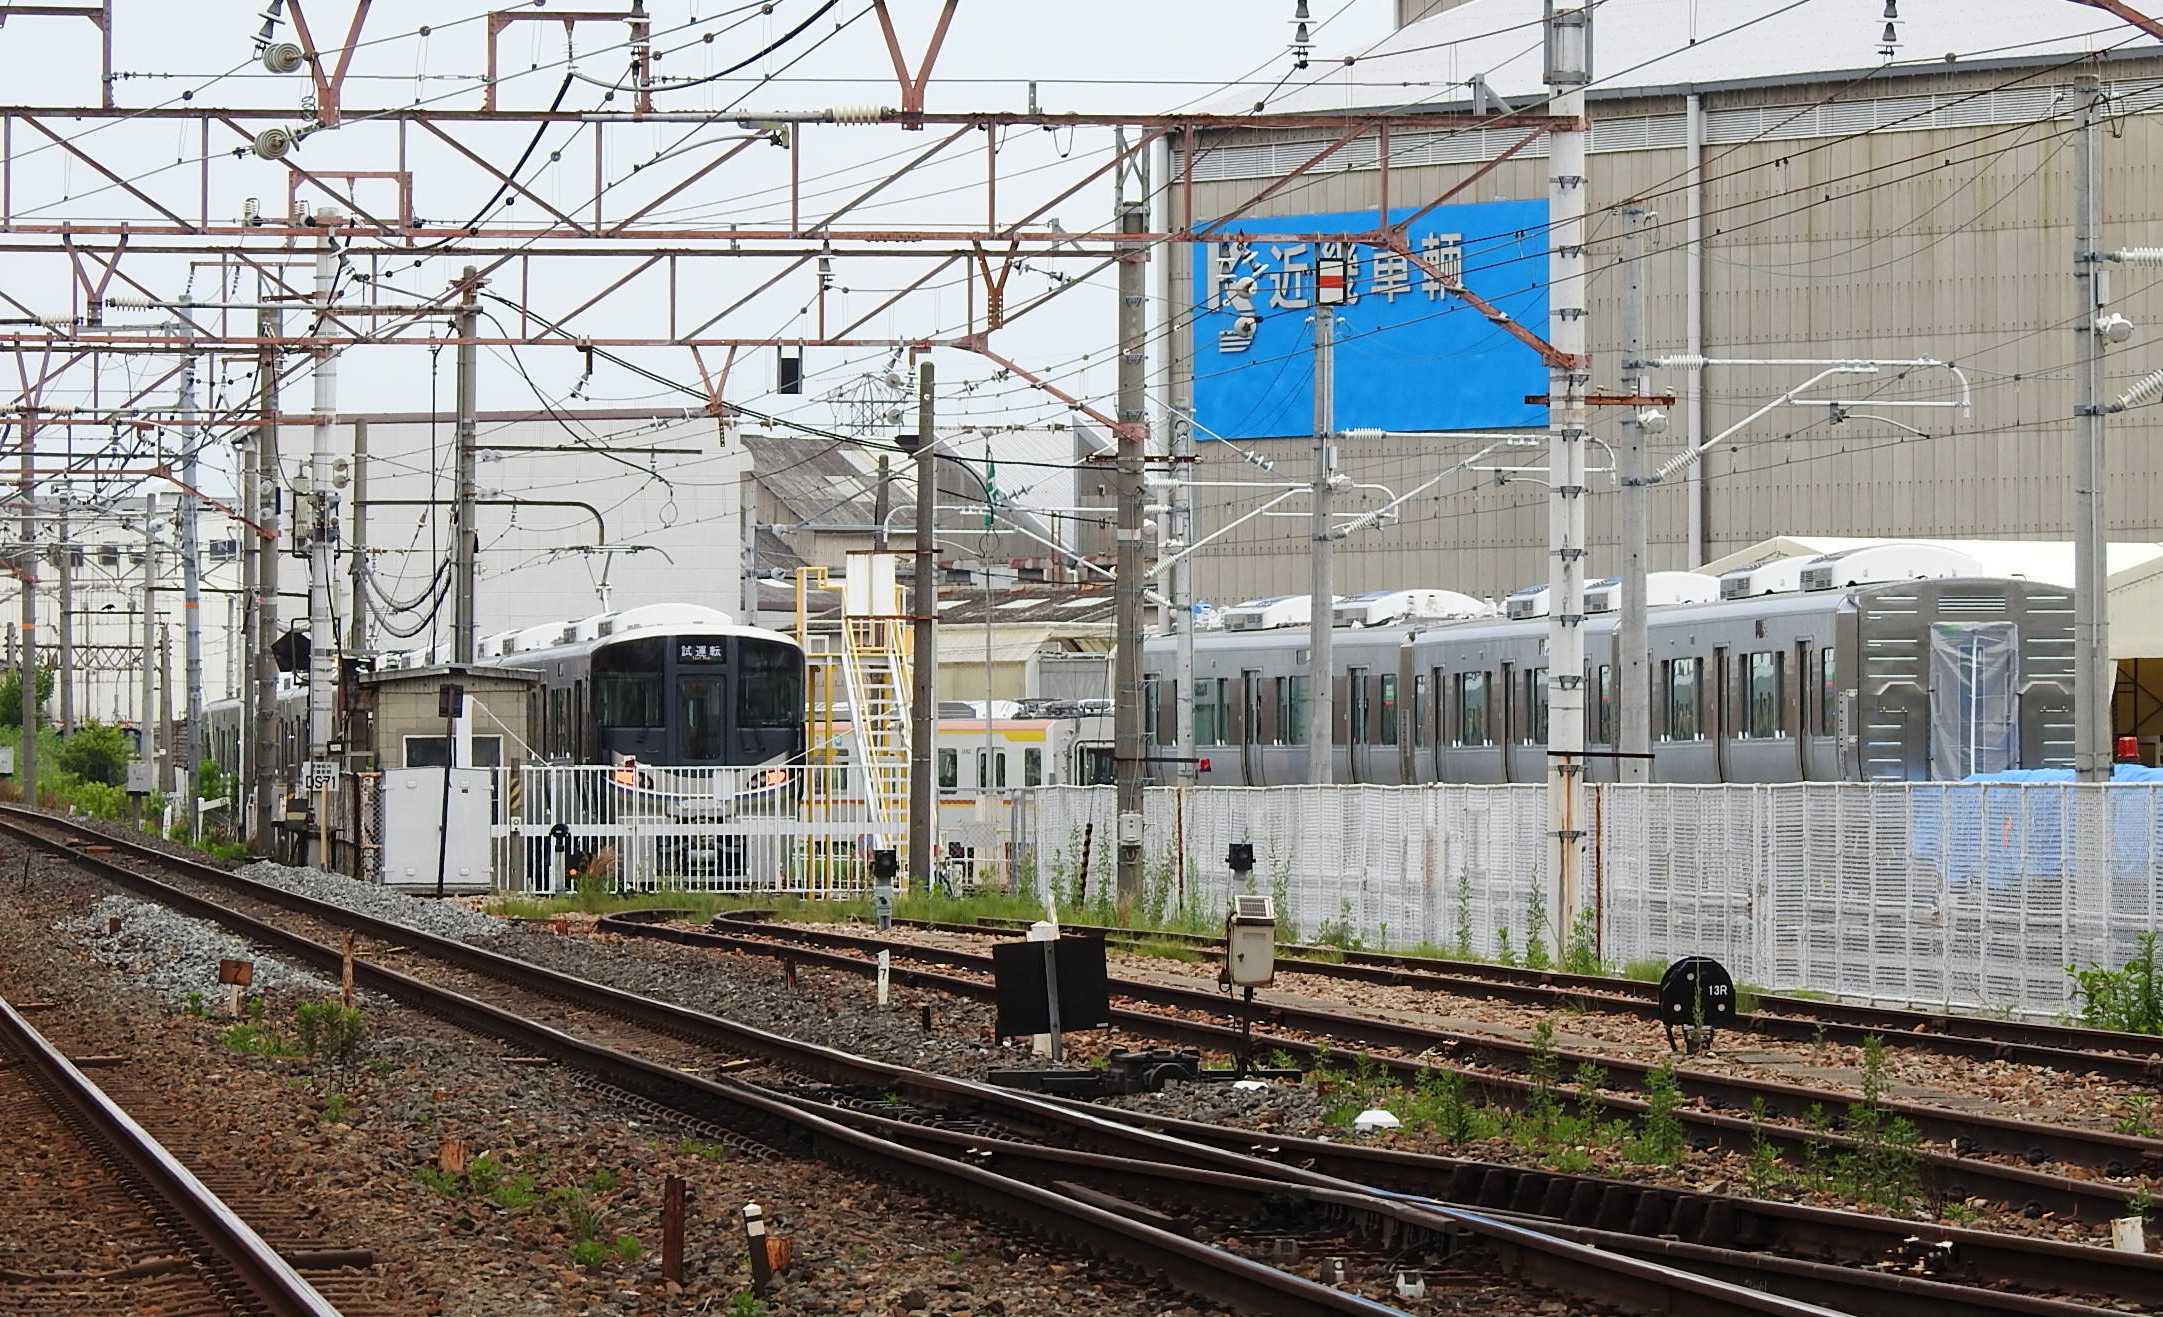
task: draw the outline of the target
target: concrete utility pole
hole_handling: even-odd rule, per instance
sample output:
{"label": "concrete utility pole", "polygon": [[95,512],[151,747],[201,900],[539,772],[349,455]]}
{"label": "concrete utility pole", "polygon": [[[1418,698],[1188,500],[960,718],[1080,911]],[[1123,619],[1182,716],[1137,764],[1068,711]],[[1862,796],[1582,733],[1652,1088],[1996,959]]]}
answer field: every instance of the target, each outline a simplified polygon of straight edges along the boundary
{"label": "concrete utility pole", "polygon": [[1311,503],[1311,572],[1308,751],[1307,783],[1326,784],[1333,782],[1333,629],[1334,579],[1333,499],[1335,474],[1334,369],[1335,308],[1321,303],[1318,290],[1314,319],[1314,464]]}
{"label": "concrete utility pole", "polygon": [[[1182,551],[1195,540],[1194,496],[1190,483],[1196,472],[1193,397],[1194,364],[1191,357],[1177,350],[1172,331],[1175,301],[1175,262],[1168,254],[1161,264],[1159,341],[1165,373],[1166,427],[1171,482],[1168,539],[1178,543],[1180,554],[1170,568],[1168,585],[1176,651],[1176,669],[1169,690],[1160,687],[1160,699],[1171,698],[1175,706],[1176,750],[1179,774],[1192,781],[1199,774],[1194,733],[1194,646],[1192,557]],[[1163,181],[1159,232],[1175,232],[1188,218],[1177,211],[1181,191],[1172,186],[1171,140],[1168,136],[1158,141],[1156,177]]]}
{"label": "concrete utility pole", "polygon": [[456,319],[459,342],[456,355],[456,477],[453,556],[454,578],[453,662],[471,665],[476,654],[476,557],[477,553],[476,498],[476,397],[477,351],[472,341],[477,329],[477,270],[469,264],[461,275],[462,298]]}
{"label": "concrete utility pole", "polygon": [[33,500],[33,472],[38,427],[34,410],[26,408],[20,425],[22,434],[18,496],[21,504],[21,549],[17,556],[19,564],[20,610],[19,682],[21,723],[21,735],[17,759],[17,781],[25,804],[37,805],[37,735],[38,725],[36,615],[36,521]]}
{"label": "concrete utility pole", "polygon": [[2074,767],[2078,781],[2108,781],[2112,773],[2107,601],[2108,596],[2105,425],[2101,399],[2103,339],[2097,324],[2107,300],[2101,263],[2102,172],[2099,167],[2100,135],[2095,131],[2104,109],[2104,93],[2097,77],[2086,73],[2075,81],[2080,113],[2074,148],[2074,268],[2076,304],[2073,326],[2076,342],[2072,520],[2075,558]]}
{"label": "concrete utility pole", "polygon": [[[1615,674],[1619,732],[1615,748],[1621,753],[1617,776],[1624,783],[1650,780],[1650,671],[1646,584],[1649,525],[1646,432],[1639,409],[1629,406],[1623,413],[1623,446],[1619,455],[1620,513],[1622,533],[1622,597],[1619,642]],[[1651,213],[1634,205],[1624,210],[1623,265],[1624,278],[1622,392],[1641,396],[1647,388],[1644,336],[1645,306],[1643,277],[1644,227]]]}
{"label": "concrete utility pole", "polygon": [[[180,548],[183,568],[184,614],[184,723],[180,743],[179,766],[190,802],[195,798],[195,775],[202,758],[203,680],[201,616],[201,578],[198,483],[199,477],[198,454],[201,438],[196,419],[196,360],[192,353],[184,359],[181,376],[179,407],[183,415]],[[193,331],[187,314],[193,305],[192,297],[182,297],[181,338],[192,341]],[[190,837],[195,833],[196,815],[191,803],[186,826]]]}
{"label": "concrete utility pole", "polygon": [[914,448],[916,493],[913,598],[912,607],[912,671],[909,798],[910,810],[908,872],[910,881],[923,887],[930,885],[936,837],[936,788],[933,745],[936,722],[936,630],[938,606],[935,521],[937,503],[934,363],[927,357],[919,366],[918,427]]}
{"label": "concrete utility pole", "polygon": [[[1145,392],[1146,358],[1146,249],[1137,242],[1122,243],[1118,258],[1120,359],[1118,364],[1116,457],[1118,498],[1115,591],[1116,632],[1114,720],[1116,801],[1118,814],[1117,899],[1123,909],[1141,898],[1143,887],[1141,836],[1145,763],[1141,671],[1144,579],[1143,558],[1144,465],[1147,430]],[[1147,205],[1137,201],[1120,203],[1118,219],[1122,234],[1146,231]]]}
{"label": "concrete utility pole", "polygon": [[[173,721],[173,694],[171,676],[171,652],[170,633],[162,623],[157,629],[158,669],[158,720],[162,729],[170,729]],[[160,738],[165,747],[165,752],[158,762],[158,782],[160,791],[170,796],[175,789],[175,748],[168,733]]]}
{"label": "concrete utility pole", "polygon": [[159,760],[159,746],[167,734],[159,725],[156,702],[157,624],[157,587],[160,566],[158,558],[158,495],[147,491],[144,497],[144,520],[142,628],[142,658],[140,719],[140,757],[154,769]]}
{"label": "concrete utility pole", "polygon": [[368,611],[366,589],[367,560],[368,454],[368,420],[358,419],[353,422],[353,481],[354,485],[352,541],[350,546],[351,562],[351,590],[350,651],[356,654],[366,653],[367,647],[367,621]]}
{"label": "concrete utility pole", "polygon": [[73,562],[76,552],[70,532],[68,497],[63,489],[58,505],[58,549],[56,564],[60,606],[58,621],[59,662],[58,675],[59,719],[62,735],[72,734],[75,727],[74,635],[72,616],[74,607]]}
{"label": "concrete utility pole", "polygon": [[274,537],[258,538],[253,621],[255,628],[249,677],[254,683],[251,770],[254,809],[249,839],[254,853],[263,857],[271,853],[278,784],[278,671],[272,649],[279,636],[279,571],[283,548],[280,512],[282,486],[277,417],[279,404],[277,348],[269,345],[283,334],[283,315],[268,305],[258,313],[258,335],[265,342],[258,359],[259,414],[263,419],[255,429],[255,502],[249,509],[251,517]]}
{"label": "concrete utility pole", "polygon": [[[1550,136],[1549,341],[1559,355],[1549,368],[1550,549],[1547,784],[1552,852],[1551,934],[1559,947],[1578,907],[1578,878],[1583,836],[1581,798],[1585,741],[1584,711],[1585,459],[1589,371],[1585,300],[1586,128],[1557,129]],[[1552,7],[1545,25],[1545,75],[1552,113],[1566,123],[1585,115],[1585,87],[1591,78],[1592,7],[1582,2],[1570,8]]]}
{"label": "concrete utility pole", "polygon": [[[333,732],[333,706],[338,678],[337,639],[332,616],[333,557],[336,522],[333,512],[333,422],[337,399],[337,356],[327,344],[314,349],[313,392],[314,413],[309,468],[309,613],[308,758],[326,759]],[[334,232],[343,219],[338,208],[326,206],[317,210],[314,221],[325,226],[316,250],[315,295],[319,309],[313,329],[319,340],[329,335],[329,309],[334,303],[338,260]]]}

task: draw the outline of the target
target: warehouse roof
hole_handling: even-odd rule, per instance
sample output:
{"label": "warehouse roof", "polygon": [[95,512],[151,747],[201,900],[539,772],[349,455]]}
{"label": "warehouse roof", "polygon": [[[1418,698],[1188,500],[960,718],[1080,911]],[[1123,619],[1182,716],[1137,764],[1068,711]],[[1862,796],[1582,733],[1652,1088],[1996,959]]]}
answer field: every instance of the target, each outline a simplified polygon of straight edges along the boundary
{"label": "warehouse roof", "polygon": [[[1885,19],[1876,4],[1832,6],[1780,0],[1604,0],[1595,11],[1593,95],[1799,79],[1876,69],[1887,64],[1878,51]],[[1274,112],[1415,104],[1438,109],[1460,105],[1469,98],[1461,89],[1477,73],[1497,93],[1521,107],[1542,93],[1541,0],[1471,0],[1396,31],[1360,53],[1349,67],[1321,58],[1268,106]],[[2067,56],[2119,46],[2154,48],[2155,42],[2106,12],[2067,0],[1900,0],[1898,70],[1941,73],[1949,65]],[[1251,96],[1230,98],[1213,109],[1233,113],[1253,107]]]}

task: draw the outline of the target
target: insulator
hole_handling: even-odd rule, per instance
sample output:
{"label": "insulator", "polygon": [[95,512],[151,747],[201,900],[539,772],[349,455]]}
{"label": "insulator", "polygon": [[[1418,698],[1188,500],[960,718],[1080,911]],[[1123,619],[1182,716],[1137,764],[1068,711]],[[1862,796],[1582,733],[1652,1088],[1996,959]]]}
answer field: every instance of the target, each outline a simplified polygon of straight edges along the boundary
{"label": "insulator", "polygon": [[2131,247],[2114,254],[2118,260],[2126,264],[2163,265],[2163,247]]}
{"label": "insulator", "polygon": [[1664,368],[1679,369],[1703,369],[1707,362],[1707,358],[1701,354],[1678,354],[1656,357],[1653,364]]}
{"label": "insulator", "polygon": [[829,112],[832,122],[839,124],[875,124],[881,122],[888,113],[887,108],[876,104],[851,104],[832,107]]}
{"label": "insulator", "polygon": [[2130,408],[2159,395],[2163,395],[2163,369],[2159,369],[2138,381],[2119,398],[2117,406],[2121,409]]}

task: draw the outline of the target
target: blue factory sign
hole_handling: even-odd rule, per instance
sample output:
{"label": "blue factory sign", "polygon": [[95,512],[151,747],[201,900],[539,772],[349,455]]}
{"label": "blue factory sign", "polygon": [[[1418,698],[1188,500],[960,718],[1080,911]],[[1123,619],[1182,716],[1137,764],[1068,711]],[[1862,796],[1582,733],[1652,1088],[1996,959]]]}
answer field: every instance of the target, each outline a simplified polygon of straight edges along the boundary
{"label": "blue factory sign", "polygon": [[[1375,247],[1357,245],[1351,253],[1349,297],[1337,310],[1335,415],[1338,428],[1481,429],[1545,425],[1546,410],[1522,400],[1547,391],[1546,367],[1529,348],[1443,287],[1412,260]],[[1193,356],[1197,439],[1311,435],[1313,420],[1313,317],[1317,258],[1340,255],[1304,243],[1247,242],[1239,233],[1365,231],[1375,228],[1374,211],[1247,218],[1224,226],[1222,240],[1196,245]],[[1515,319],[1546,336],[1546,201],[1484,202],[1438,208],[1410,226],[1410,246]]]}

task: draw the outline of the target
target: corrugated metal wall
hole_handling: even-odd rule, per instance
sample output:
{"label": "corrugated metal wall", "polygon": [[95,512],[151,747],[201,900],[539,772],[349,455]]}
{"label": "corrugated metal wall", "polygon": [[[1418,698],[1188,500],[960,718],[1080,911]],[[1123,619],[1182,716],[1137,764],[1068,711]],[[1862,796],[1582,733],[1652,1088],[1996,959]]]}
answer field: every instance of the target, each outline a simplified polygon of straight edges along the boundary
{"label": "corrugated metal wall", "polygon": [[[1831,102],[1837,83],[1705,93],[1704,332],[1707,356],[1937,357],[1970,370],[1975,412],[1890,411],[1883,414],[1939,436],[1928,440],[1865,418],[1828,425],[1825,410],[1785,409],[1767,417],[1709,460],[1708,556],[1783,532],[2051,539],[2068,533],[2071,301],[2069,120],[2034,118],[2069,103],[2070,70],[1984,94],[2018,76],[2004,70],[1876,80]],[[1339,546],[1339,592],[1391,586],[1445,586],[1493,596],[1546,576],[1547,489],[1529,481],[1472,490],[1466,476],[1448,493],[1407,508],[1401,524]],[[1656,213],[1646,274],[1649,348],[1657,354],[1684,348],[1683,150],[1659,144],[1646,149],[1596,149],[1592,157],[1592,341],[1599,384],[1614,383],[1619,362],[1619,211],[1600,209],[1637,196]],[[2163,60],[2113,62],[2107,77],[2130,98],[2104,141],[2107,248],[2163,242]],[[1198,555],[1196,596],[1221,602],[1274,592],[1305,578],[1305,519],[1250,522]],[[2114,539],[2163,540],[2163,408],[2111,421],[2110,533]],[[2110,361],[2109,397],[2163,363],[2163,275],[2137,268],[2113,272],[2114,297],[2143,330]],[[1405,489],[1453,462],[1464,449],[1434,441],[1344,445],[1341,460],[1352,477]],[[1728,368],[1707,372],[1706,433],[1715,433],[1809,375],[1808,368]],[[1679,141],[1680,97],[1595,104],[1596,147]],[[1365,166],[1289,186],[1255,213],[1302,214],[1376,206],[1379,176]],[[1237,206],[1263,185],[1240,174],[1250,133],[1199,155],[1193,207],[1203,218]],[[1303,479],[1310,465],[1305,437],[1254,443],[1278,464],[1266,477],[1220,443],[1200,444],[1202,480]],[[1688,566],[1683,491],[1663,486],[1652,495],[1652,567]],[[1462,194],[1463,201],[1545,196],[1545,158],[1510,160]],[[1468,163],[1391,168],[1391,203],[1416,205],[1471,173]],[[1595,578],[1616,567],[1616,500],[1612,483],[1597,476],[1589,507]],[[1946,396],[1939,378],[1851,380],[1834,396]],[[1238,491],[1199,491],[1201,534],[1255,502]],[[1173,255],[1175,306],[1187,300],[1190,252]],[[1681,408],[1655,455],[1680,450]],[[1935,128],[1883,125],[1926,110]],[[1595,418],[1599,437],[1618,438],[1617,415]],[[1340,351],[1400,351],[1381,337]],[[1311,146],[1272,152],[1274,159],[1304,159]],[[1683,386],[1681,372],[1662,372],[1661,386]],[[1448,368],[1407,356],[1406,369]]]}

